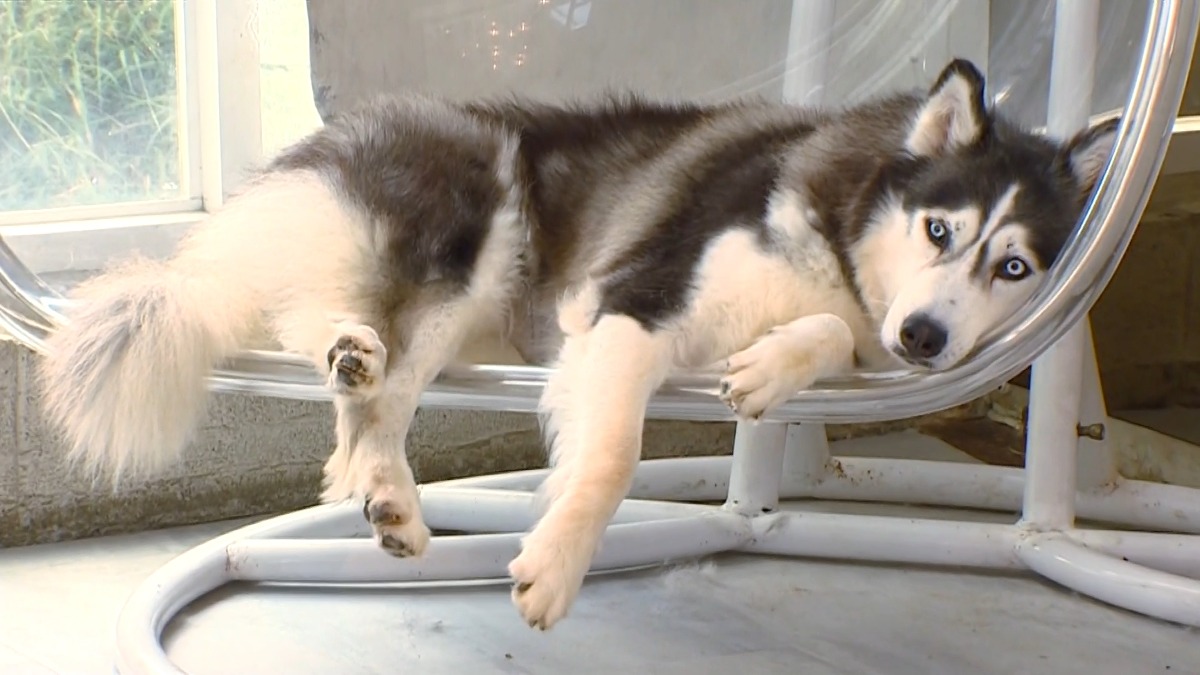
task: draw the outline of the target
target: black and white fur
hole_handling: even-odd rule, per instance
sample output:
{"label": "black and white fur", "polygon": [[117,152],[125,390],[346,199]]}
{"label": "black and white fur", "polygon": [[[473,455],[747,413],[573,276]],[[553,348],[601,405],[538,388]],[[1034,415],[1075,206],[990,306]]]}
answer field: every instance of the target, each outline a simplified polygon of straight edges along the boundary
{"label": "black and white fur", "polygon": [[149,472],[177,459],[204,408],[206,374],[264,332],[284,349],[307,356],[336,393],[337,445],[326,465],[325,501],[363,499],[379,545],[397,556],[420,555],[429,541],[404,443],[423,389],[453,360],[492,347],[510,348],[524,361],[555,366],[542,402],[554,470],[544,486],[545,511],[510,565],[514,601],[528,624],[546,629],[567,614],[611,515],[627,492],[639,455],[646,402],[670,371],[723,363],[722,397],[742,418],[756,418],[817,380],[898,357],[920,367],[943,370],[967,356],[983,333],[1016,310],[1035,288],[1069,234],[1111,148],[1116,123],[1098,125],[1061,144],[1017,129],[986,109],[981,74],[967,61],[951,62],[928,92],[889,96],[844,110],[813,110],[772,103],[660,104],[622,97],[586,105],[558,106],[517,100],[463,104],[416,96],[386,99],[344,116],[281,154],[242,192],[195,230],[166,263],[135,261],[113,269],[77,289],[69,325],[56,333],[39,372],[49,416],[66,433],[74,458],[112,474]]}

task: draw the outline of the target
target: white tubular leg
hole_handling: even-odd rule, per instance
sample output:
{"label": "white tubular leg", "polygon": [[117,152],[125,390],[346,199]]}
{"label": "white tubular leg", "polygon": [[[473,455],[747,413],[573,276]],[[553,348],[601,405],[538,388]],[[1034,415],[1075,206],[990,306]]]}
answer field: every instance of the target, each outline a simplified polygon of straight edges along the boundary
{"label": "white tubular leg", "polygon": [[727,509],[739,514],[749,516],[759,515],[773,511],[778,507],[779,495],[784,462],[784,452],[788,428],[787,424],[770,422],[752,423],[743,421],[738,423],[736,431],[728,497],[725,505]]}
{"label": "white tubular leg", "polygon": [[[1033,365],[1026,450],[1026,482],[1022,524],[1034,530],[1062,530],[1073,526],[1075,517],[1076,461],[1084,353],[1087,343],[1086,320],[1082,320],[1046,351]],[[1047,127],[1051,135],[1065,136],[1087,126],[1091,106],[1098,27],[1098,2],[1094,0],[1060,0],[1056,6]]]}
{"label": "white tubular leg", "polygon": [[1152,569],[1090,549],[1071,540],[1066,533],[1044,533],[1033,535],[1016,549],[1022,561],[1038,574],[1098,600],[1133,611],[1188,625],[1200,625],[1200,582],[1181,576]]}
{"label": "white tubular leg", "polygon": [[793,0],[783,83],[783,101],[807,105],[817,105],[824,102],[827,82],[830,40],[835,13],[835,0]]}
{"label": "white tubular leg", "polygon": [[784,483],[789,486],[795,496],[810,496],[817,486],[827,474],[831,457],[825,424],[815,423],[788,424],[783,467]]}
{"label": "white tubular leg", "polygon": [[1079,324],[1071,329],[1033,364],[1025,461],[1026,482],[1023,507],[1022,525],[1035,530],[1064,530],[1073,526],[1075,517],[1077,423],[1079,412],[1083,349],[1085,342],[1083,328]]}
{"label": "white tubular leg", "polygon": [[1052,136],[1063,137],[1074,133],[1088,125],[1091,109],[1099,28],[1099,0],[1059,0],[1056,4],[1054,36],[1048,102],[1047,130]]}

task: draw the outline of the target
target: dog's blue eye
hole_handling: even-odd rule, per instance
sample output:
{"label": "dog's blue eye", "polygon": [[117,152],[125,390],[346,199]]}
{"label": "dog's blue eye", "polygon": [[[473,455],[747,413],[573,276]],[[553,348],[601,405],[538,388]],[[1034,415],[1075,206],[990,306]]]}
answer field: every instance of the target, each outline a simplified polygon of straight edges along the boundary
{"label": "dog's blue eye", "polygon": [[927,235],[930,241],[940,248],[945,248],[949,241],[949,227],[944,219],[932,217],[926,218],[926,229]]}
{"label": "dog's blue eye", "polygon": [[1013,257],[1007,259],[1001,263],[998,276],[1004,279],[1013,281],[1022,279],[1029,275],[1030,271],[1028,266],[1022,259]]}

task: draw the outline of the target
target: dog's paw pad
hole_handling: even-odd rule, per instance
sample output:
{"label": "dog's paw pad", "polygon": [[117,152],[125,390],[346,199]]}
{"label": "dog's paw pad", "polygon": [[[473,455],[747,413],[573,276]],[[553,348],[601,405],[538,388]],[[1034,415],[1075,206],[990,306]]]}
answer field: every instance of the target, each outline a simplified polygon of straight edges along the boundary
{"label": "dog's paw pad", "polygon": [[328,387],[339,394],[370,394],[382,384],[386,359],[386,350],[375,332],[367,326],[347,327],[346,332],[339,336],[326,355],[330,370]]}

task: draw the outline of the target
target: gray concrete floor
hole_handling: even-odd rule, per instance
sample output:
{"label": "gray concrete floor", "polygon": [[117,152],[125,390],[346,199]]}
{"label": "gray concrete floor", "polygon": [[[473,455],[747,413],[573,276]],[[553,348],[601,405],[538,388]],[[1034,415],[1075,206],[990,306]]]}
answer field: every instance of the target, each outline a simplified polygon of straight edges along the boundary
{"label": "gray concrete floor", "polygon": [[[188,608],[168,629],[165,642],[172,659],[191,674],[476,673],[804,673],[808,675],[1109,675],[1200,672],[1200,633],[1107,607],[1027,576],[861,565],[725,555],[690,565],[590,579],[570,618],[546,635],[526,629],[509,603],[506,588],[482,587],[417,592],[374,588],[313,589],[245,586],[224,588]],[[0,674],[111,673],[113,625],[125,597],[145,576],[178,553],[210,537],[245,523],[240,521],[0,551]],[[880,507],[821,505],[820,510],[878,511]],[[887,514],[908,515],[913,509],[886,506]],[[975,514],[980,519],[1006,521],[1008,516]],[[921,510],[922,515],[937,517],[952,512]]]}

